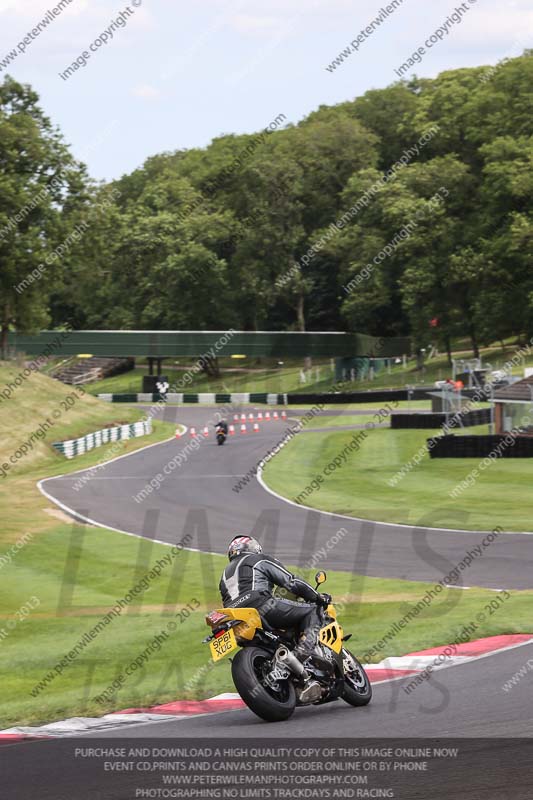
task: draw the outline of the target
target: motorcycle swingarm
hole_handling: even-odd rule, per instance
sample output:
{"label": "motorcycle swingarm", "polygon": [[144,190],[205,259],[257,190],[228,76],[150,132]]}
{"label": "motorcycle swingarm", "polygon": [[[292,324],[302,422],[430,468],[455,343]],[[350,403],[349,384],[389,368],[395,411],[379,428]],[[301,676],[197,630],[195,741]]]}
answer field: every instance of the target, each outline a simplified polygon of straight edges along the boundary
{"label": "motorcycle swingarm", "polygon": [[326,696],[316,703],[314,705],[320,705],[328,703],[339,699],[342,695],[344,684],[344,680],[337,680]]}
{"label": "motorcycle swingarm", "polygon": [[242,647],[257,646],[261,647],[269,653],[274,655],[281,641],[275,636],[266,632],[258,630],[252,640],[243,640],[241,644]]}

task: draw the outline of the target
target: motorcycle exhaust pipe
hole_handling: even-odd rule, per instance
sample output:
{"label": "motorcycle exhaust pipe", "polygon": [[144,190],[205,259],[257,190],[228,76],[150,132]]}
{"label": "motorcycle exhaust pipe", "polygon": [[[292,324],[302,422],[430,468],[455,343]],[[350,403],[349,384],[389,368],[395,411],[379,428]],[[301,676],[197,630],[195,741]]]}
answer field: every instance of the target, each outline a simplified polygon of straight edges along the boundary
{"label": "motorcycle exhaust pipe", "polygon": [[299,677],[307,677],[308,674],[303,665],[286,646],[280,646],[276,653],[276,659],[288,668]]}

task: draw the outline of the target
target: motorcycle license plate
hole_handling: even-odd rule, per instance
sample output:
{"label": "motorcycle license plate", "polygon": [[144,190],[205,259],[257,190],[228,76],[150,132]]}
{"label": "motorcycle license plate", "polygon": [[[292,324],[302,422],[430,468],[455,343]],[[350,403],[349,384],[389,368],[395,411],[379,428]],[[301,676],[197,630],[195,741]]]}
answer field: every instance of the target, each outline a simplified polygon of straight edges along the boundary
{"label": "motorcycle license plate", "polygon": [[231,628],[220,637],[215,639],[210,642],[210,648],[213,661],[217,661],[223,658],[230,652],[238,647],[235,635]]}

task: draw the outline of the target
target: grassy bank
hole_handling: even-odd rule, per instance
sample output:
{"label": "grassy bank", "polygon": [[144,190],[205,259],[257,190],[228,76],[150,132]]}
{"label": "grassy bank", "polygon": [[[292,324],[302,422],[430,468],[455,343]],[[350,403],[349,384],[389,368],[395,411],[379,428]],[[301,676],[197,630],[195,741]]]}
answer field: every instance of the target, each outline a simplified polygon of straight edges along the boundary
{"label": "grassy bank", "polygon": [[[74,438],[111,425],[135,422],[142,419],[144,412],[139,409],[105,403],[84,392],[81,387],[70,387],[40,374],[32,374],[17,386],[15,382],[22,368],[0,362],[0,391],[12,395],[0,397],[0,426],[2,433],[0,440],[0,465],[8,463],[7,478],[0,478],[0,492],[5,481],[9,482],[14,478],[32,474],[36,468],[47,474],[54,474],[68,463],[65,458],[51,448],[51,442]],[[163,431],[171,436],[173,428],[168,424],[156,423],[157,432],[150,437],[113,443],[114,455],[118,455],[162,438]],[[76,468],[88,466],[100,460],[109,446],[103,446],[75,460]],[[20,447],[25,444],[25,452],[20,454]]]}
{"label": "grassy bank", "polygon": [[[2,681],[6,689],[2,706],[2,722],[15,720],[8,708],[12,702],[19,708],[33,708],[29,716],[21,709],[21,719],[40,716],[41,703],[18,692],[17,685],[39,660],[47,661],[58,633],[53,623],[65,624],[62,597],[78,584],[78,577],[67,572],[57,575],[67,564],[66,551],[72,530],[78,538],[83,528],[69,523],[67,518],[37,490],[37,481],[44,477],[75,471],[130,452],[173,435],[175,425],[155,421],[153,435],[119,442],[97,448],[81,457],[69,461],[52,449],[51,442],[81,435],[112,424],[138,421],[143,415],[139,409],[117,408],[88,396],[73,395],[71,388],[38,374],[33,374],[16,386],[21,367],[0,363],[0,390],[3,394],[0,403],[0,464],[10,465],[0,480],[0,505],[3,523],[0,533],[0,635]],[[100,573],[96,563],[91,582],[98,583]],[[106,550],[106,542],[102,538],[100,561]],[[28,446],[23,454],[20,449],[25,442]],[[72,564],[75,547],[69,551]],[[69,396],[74,398],[72,405],[66,403]],[[34,435],[39,429],[44,435]]]}

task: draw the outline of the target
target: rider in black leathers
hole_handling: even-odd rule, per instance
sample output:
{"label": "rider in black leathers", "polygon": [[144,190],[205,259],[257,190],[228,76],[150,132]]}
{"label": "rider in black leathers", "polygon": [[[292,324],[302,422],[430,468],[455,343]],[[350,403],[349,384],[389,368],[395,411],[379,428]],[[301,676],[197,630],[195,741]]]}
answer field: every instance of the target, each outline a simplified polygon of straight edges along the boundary
{"label": "rider in black leathers", "polygon": [[[318,593],[307,583],[291,573],[276,559],[262,553],[262,547],[257,540],[249,536],[236,536],[229,545],[228,556],[230,561],[221,578],[219,586],[224,607],[255,607],[270,627],[277,629],[295,629],[300,637],[294,654],[303,662],[310,656],[316,645],[321,623],[318,606],[328,607],[332,597],[324,593]],[[278,586],[307,601],[303,603],[277,597],[273,595],[274,586]]]}

